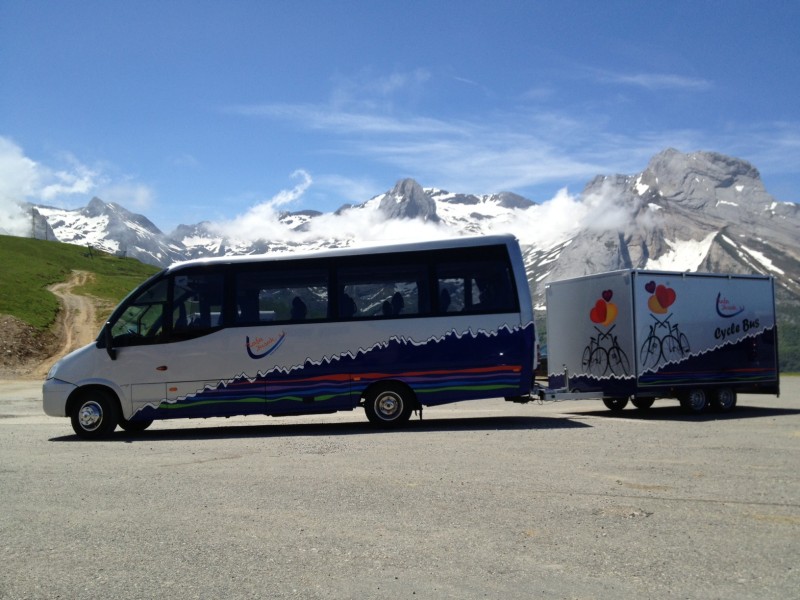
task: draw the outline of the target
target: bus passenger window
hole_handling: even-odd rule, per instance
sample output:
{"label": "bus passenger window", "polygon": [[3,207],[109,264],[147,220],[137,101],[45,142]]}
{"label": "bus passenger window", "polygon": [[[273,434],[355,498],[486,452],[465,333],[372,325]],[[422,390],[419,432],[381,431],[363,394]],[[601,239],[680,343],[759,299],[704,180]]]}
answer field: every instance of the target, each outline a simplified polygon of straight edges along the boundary
{"label": "bus passenger window", "polygon": [[222,326],[224,289],[224,276],[219,273],[198,273],[185,275],[177,274],[173,279],[173,300],[172,323],[173,335],[180,339],[186,339],[203,335]]}
{"label": "bus passenger window", "polygon": [[339,312],[341,318],[391,318],[429,314],[429,301],[427,272],[424,267],[415,265],[405,266],[380,265],[375,267],[340,267],[338,276],[341,287],[341,293],[339,297]]}
{"label": "bus passenger window", "polygon": [[518,309],[516,293],[512,281],[511,273],[507,262],[499,260],[489,260],[458,263],[441,263],[438,269],[439,313],[473,312],[490,312],[494,313],[513,312]]}
{"label": "bus passenger window", "polygon": [[328,277],[327,270],[312,268],[307,269],[296,268],[291,270],[257,271],[243,271],[236,274],[235,286],[236,308],[236,323],[240,325],[250,325],[286,322],[299,322],[326,319],[328,312]]}

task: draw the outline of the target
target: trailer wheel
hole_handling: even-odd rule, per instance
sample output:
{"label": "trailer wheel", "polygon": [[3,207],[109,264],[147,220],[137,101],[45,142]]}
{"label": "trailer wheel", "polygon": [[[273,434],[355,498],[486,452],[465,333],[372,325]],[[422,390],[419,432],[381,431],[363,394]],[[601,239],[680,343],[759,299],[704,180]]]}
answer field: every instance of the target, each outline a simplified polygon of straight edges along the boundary
{"label": "trailer wheel", "polygon": [[707,396],[704,390],[700,388],[695,388],[688,391],[680,400],[681,406],[687,411],[694,413],[701,413],[706,409],[708,402]]}
{"label": "trailer wheel", "polygon": [[409,420],[415,403],[414,395],[409,388],[398,384],[388,384],[369,390],[365,396],[365,412],[368,419],[373,425],[386,429],[396,427]]}
{"label": "trailer wheel", "polygon": [[638,409],[642,410],[646,410],[652,407],[655,399],[653,398],[634,398],[632,401],[633,405]]}
{"label": "trailer wheel", "polygon": [[603,398],[603,402],[608,409],[614,412],[618,412],[623,410],[626,406],[628,402],[628,397],[619,397],[617,398]]}
{"label": "trailer wheel", "polygon": [[729,412],[736,406],[737,398],[736,392],[730,388],[722,388],[717,390],[716,394],[712,400],[712,404],[715,409],[722,412]]}

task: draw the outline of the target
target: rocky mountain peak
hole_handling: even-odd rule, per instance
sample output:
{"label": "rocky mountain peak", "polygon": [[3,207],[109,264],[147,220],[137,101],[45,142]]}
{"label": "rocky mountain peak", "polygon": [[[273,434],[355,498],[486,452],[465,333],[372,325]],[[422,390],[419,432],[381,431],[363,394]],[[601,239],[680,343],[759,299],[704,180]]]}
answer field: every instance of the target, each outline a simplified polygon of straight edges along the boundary
{"label": "rocky mountain peak", "polygon": [[773,199],[767,195],[757,169],[746,161],[716,153],[702,151],[686,154],[673,149],[668,149],[653,157],[638,179],[639,192],[647,187],[651,192],[665,199],[696,209],[715,208],[722,204],[730,206],[749,206],[761,208],[767,202]]}
{"label": "rocky mountain peak", "polygon": [[404,219],[413,219],[417,218],[426,221],[438,222],[439,218],[436,211],[436,204],[433,200],[414,179],[409,178],[398,181],[391,191],[384,195],[379,204],[378,208],[387,218]]}

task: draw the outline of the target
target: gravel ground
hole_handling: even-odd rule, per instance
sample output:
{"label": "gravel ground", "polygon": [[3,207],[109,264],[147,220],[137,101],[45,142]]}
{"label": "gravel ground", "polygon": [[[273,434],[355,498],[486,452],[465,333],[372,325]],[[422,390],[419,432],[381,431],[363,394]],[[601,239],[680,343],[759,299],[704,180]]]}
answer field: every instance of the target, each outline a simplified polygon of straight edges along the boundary
{"label": "gravel ground", "polygon": [[782,397],[742,396],[732,415],[685,416],[674,402],[658,401],[648,413],[629,409],[613,415],[595,401],[516,405],[493,399],[425,410],[425,418],[398,432],[375,432],[360,411],[315,417],[160,422],[136,437],[118,431],[110,441],[84,442],[73,436],[68,420],[43,416],[38,382],[0,381],[0,598],[353,598],[791,598],[800,591],[800,379],[785,377]]}

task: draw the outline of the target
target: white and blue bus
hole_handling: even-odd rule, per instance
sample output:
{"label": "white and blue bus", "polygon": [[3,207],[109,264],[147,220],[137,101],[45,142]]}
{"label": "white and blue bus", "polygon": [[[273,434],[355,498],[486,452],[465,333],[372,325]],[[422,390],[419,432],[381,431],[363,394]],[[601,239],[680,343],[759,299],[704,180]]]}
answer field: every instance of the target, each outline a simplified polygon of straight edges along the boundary
{"label": "white and blue bus", "polygon": [[408,420],[413,411],[454,401],[499,397],[522,402],[529,398],[536,361],[536,335],[530,294],[519,245],[514,237],[504,235],[332,250],[303,254],[216,258],[177,263],[140,285],[116,308],[95,342],[70,354],[53,366],[43,386],[44,412],[52,416],[70,417],[75,432],[84,439],[108,436],[118,425],[128,431],[142,431],[156,419],[210,417],[257,414],[290,415],[334,412],[363,406],[369,421],[381,427],[394,427]]}

